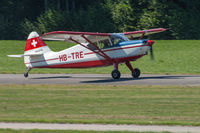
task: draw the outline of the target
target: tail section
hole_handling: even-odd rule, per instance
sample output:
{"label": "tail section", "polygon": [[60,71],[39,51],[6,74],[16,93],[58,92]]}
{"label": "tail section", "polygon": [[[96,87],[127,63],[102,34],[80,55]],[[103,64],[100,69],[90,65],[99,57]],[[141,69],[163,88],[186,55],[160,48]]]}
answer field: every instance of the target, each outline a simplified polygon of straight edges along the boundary
{"label": "tail section", "polygon": [[38,67],[36,66],[45,65],[42,63],[46,63],[44,62],[41,63],[38,61],[45,60],[45,55],[43,54],[47,53],[52,52],[49,47],[45,44],[45,42],[41,39],[40,38],[37,32],[31,32],[28,37],[25,48],[24,57],[24,62],[27,68]]}
{"label": "tail section", "polygon": [[49,47],[47,46],[43,40],[39,38],[39,36],[37,32],[31,32],[28,37],[27,42],[25,48],[24,56],[25,55],[36,55],[43,54],[47,52],[50,52],[51,51]]}
{"label": "tail section", "polygon": [[[51,52],[54,52],[50,50],[50,49],[45,43],[41,38],[40,40],[39,34],[36,32],[31,32],[28,37],[25,48],[24,54],[18,55],[7,55],[10,57],[18,57],[16,58],[24,57],[24,62],[27,68],[27,72],[23,75],[26,77],[28,77],[28,73],[32,68],[41,66],[46,65],[45,59],[46,57],[45,55]],[[40,62],[43,61],[45,62]]]}
{"label": "tail section", "polygon": [[47,46],[43,40],[39,38],[39,36],[37,32],[31,32],[29,35],[26,43],[25,50],[24,54],[18,55],[7,55],[10,57],[17,57],[17,58],[29,56],[31,57],[34,56],[43,55],[44,53],[51,52],[50,48]]}

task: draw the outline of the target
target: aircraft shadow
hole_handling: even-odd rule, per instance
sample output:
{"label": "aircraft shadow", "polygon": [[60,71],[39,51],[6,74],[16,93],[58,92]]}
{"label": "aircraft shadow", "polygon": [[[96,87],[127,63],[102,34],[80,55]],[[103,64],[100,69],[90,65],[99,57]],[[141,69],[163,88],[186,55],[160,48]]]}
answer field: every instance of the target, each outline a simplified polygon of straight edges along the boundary
{"label": "aircraft shadow", "polygon": [[141,80],[156,79],[182,79],[186,77],[195,77],[193,76],[183,76],[185,75],[178,76],[174,76],[167,75],[163,76],[157,76],[147,77],[133,78],[125,78],[115,79],[115,80],[111,78],[103,79],[104,80],[99,80],[85,81],[81,81],[81,83],[105,83],[118,82],[127,81],[134,80],[132,81],[137,80]]}
{"label": "aircraft shadow", "polygon": [[52,77],[42,77],[30,78],[33,79],[60,79],[69,78],[73,78],[70,76],[56,76]]}
{"label": "aircraft shadow", "polygon": [[[160,76],[149,76],[137,78],[127,77],[123,77],[119,79],[115,79],[115,80],[110,77],[111,78],[105,77],[97,77],[99,76],[91,77],[85,77],[69,76],[58,76],[42,77],[35,77],[30,79],[63,79],[72,78],[77,79],[82,78],[80,79],[85,79],[85,81],[79,81],[79,83],[110,83],[114,82],[112,83],[118,82],[129,81],[133,80],[132,81],[142,80],[157,79],[182,79],[186,77],[198,77],[200,76],[186,75],[164,75]],[[95,80],[96,79],[98,80]]]}
{"label": "aircraft shadow", "polygon": [[82,83],[107,83],[116,82],[120,82],[133,80],[135,79],[131,78],[125,78],[115,79],[109,78],[105,79],[105,78],[101,80],[84,81],[79,82]]}

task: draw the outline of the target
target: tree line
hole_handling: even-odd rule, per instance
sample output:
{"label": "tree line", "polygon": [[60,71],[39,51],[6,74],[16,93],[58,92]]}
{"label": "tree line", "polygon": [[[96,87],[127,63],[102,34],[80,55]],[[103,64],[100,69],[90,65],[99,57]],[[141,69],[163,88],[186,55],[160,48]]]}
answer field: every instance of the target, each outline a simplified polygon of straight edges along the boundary
{"label": "tree line", "polygon": [[152,37],[156,39],[200,39],[200,30],[199,26],[200,18],[200,1],[198,0],[125,0],[52,0],[0,0],[0,39],[19,39],[25,39],[31,31],[36,31],[41,34],[52,31],[60,30],[94,32],[119,32],[140,30],[161,27],[166,28],[170,28],[170,30],[161,34],[158,34]]}

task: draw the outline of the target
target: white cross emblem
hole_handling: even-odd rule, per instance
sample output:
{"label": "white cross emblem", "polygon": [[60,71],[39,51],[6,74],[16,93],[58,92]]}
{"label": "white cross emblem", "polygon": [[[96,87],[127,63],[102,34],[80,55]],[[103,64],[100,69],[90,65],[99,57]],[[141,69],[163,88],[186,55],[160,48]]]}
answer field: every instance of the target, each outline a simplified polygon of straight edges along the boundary
{"label": "white cross emblem", "polygon": [[36,47],[37,41],[33,40],[34,41],[30,44],[33,45],[35,47]]}

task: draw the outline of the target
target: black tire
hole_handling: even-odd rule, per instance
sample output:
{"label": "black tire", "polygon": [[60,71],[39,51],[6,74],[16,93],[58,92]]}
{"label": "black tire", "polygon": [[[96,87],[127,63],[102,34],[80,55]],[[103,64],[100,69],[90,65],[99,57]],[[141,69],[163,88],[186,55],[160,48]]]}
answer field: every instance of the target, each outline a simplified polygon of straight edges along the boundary
{"label": "black tire", "polygon": [[28,77],[28,73],[24,73],[24,77],[27,78]]}
{"label": "black tire", "polygon": [[121,73],[117,70],[113,70],[111,74],[113,79],[119,79],[121,75]]}
{"label": "black tire", "polygon": [[138,78],[140,75],[140,70],[137,68],[135,68],[133,73],[132,74],[133,78]]}

